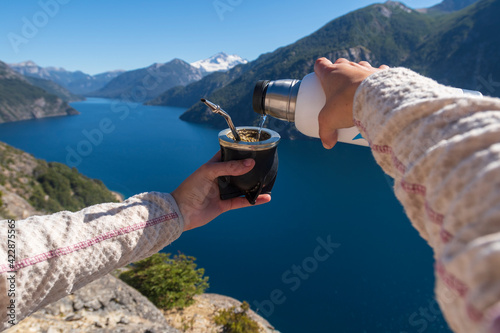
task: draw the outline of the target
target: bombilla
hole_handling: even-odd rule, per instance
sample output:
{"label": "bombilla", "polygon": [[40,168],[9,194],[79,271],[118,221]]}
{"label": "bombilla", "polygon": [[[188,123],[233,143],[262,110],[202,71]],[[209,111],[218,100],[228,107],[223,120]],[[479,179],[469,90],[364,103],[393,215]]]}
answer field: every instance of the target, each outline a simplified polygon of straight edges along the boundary
{"label": "bombilla", "polygon": [[241,141],[241,139],[236,129],[235,128],[233,123],[229,114],[222,109],[221,110],[220,106],[213,103],[205,99],[201,99],[201,101],[209,107],[212,111],[213,112],[220,115],[224,117],[230,129],[233,134],[235,141]]}

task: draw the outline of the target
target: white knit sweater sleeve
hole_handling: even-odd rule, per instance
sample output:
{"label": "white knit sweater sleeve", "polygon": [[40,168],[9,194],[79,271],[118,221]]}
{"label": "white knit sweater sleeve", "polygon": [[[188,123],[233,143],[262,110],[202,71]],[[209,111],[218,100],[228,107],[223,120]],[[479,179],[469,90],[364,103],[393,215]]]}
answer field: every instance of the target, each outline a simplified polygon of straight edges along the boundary
{"label": "white knit sweater sleeve", "polygon": [[[15,222],[15,273],[11,273],[12,269],[8,263],[7,221],[0,221],[0,314],[2,322],[0,330],[10,327],[12,317],[7,316],[12,312],[7,308],[13,298],[15,302],[15,321],[17,322],[40,308],[69,294],[115,269],[154,254],[179,237],[184,227],[184,222],[174,199],[170,194],[152,192],[136,195],[121,203],[108,203],[95,205],[74,213],[65,211],[46,216],[37,216]],[[8,297],[9,290],[14,290],[16,297]]]}
{"label": "white knit sweater sleeve", "polygon": [[500,332],[498,327],[492,330],[492,326],[500,324],[500,100],[486,97],[482,98],[460,95],[455,88],[446,87],[406,69],[396,68],[378,72],[367,78],[357,90],[354,105],[355,124],[370,143],[375,159],[385,172],[395,178],[395,191],[413,225],[434,250],[437,299],[451,328],[456,332]]}

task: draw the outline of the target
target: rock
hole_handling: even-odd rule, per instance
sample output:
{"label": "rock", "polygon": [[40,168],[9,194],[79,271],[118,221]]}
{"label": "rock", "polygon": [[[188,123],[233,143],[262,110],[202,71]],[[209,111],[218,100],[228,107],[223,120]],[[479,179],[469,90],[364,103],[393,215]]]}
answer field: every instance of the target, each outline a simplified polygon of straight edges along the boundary
{"label": "rock", "polygon": [[75,293],[45,307],[19,323],[15,326],[5,331],[9,333],[34,332],[48,332],[52,333],[59,332],[86,332],[109,333],[115,332],[130,333],[140,333],[144,332],[159,333],[181,333],[176,329],[172,328],[167,322],[162,312],[158,309],[146,298],[137,291],[111,275],[108,275],[76,291]]}
{"label": "rock", "polygon": [[69,315],[64,319],[67,321],[74,321],[82,319],[82,315],[78,313],[74,313]]}
{"label": "rock", "polygon": [[76,311],[80,310],[84,307],[84,303],[79,299],[73,302],[73,307],[74,311]]}
{"label": "rock", "polygon": [[73,303],[69,297],[61,299],[57,306],[52,307],[46,310],[51,312],[55,315],[59,315],[63,316],[69,314],[73,312]]}
{"label": "rock", "polygon": [[86,302],[84,305],[85,308],[90,310],[91,311],[95,311],[99,310],[102,306],[101,302],[97,299],[93,299],[93,300]]}
{"label": "rock", "polygon": [[[213,319],[220,309],[228,309],[234,306],[238,307],[243,303],[233,298],[216,294],[203,294],[194,296],[195,302],[194,304],[182,310],[175,310],[164,311],[165,316],[169,324],[181,330],[185,333],[195,333],[220,332],[220,327],[214,324]],[[269,322],[249,309],[248,314],[250,318],[257,322],[263,333],[279,333]]]}
{"label": "rock", "polygon": [[[213,318],[219,310],[242,305],[239,301],[230,297],[214,294],[196,295],[194,304],[182,310],[172,310],[164,312],[155,307],[151,302],[137,291],[111,275],[107,275],[99,280],[95,281],[60,300],[45,307],[24,320],[15,326],[5,331],[7,333],[22,333],[26,332],[43,333],[56,333],[60,332],[77,333],[82,332],[113,333],[117,332],[128,333],[195,333],[220,332],[220,327],[214,324]],[[271,324],[251,310],[247,314],[260,325],[262,333],[278,333]]]}
{"label": "rock", "polygon": [[46,333],[61,333],[62,331],[54,327],[50,327],[47,331]]}
{"label": "rock", "polygon": [[4,207],[0,207],[0,219],[13,217],[15,219],[20,219],[35,215],[40,215],[41,213],[37,211],[23,198],[17,194],[10,190],[0,185],[0,192],[2,192],[2,196],[1,200],[3,203]]}

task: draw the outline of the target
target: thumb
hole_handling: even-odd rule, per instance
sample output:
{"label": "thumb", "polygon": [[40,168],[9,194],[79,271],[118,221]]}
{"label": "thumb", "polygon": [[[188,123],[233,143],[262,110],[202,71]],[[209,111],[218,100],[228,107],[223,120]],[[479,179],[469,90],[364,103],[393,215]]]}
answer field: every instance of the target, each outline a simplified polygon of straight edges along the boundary
{"label": "thumb", "polygon": [[249,172],[253,168],[255,164],[255,160],[251,159],[246,159],[242,160],[235,160],[224,162],[219,162],[207,164],[207,169],[208,167],[207,173],[211,179],[215,179],[221,176],[237,176],[245,174]]}

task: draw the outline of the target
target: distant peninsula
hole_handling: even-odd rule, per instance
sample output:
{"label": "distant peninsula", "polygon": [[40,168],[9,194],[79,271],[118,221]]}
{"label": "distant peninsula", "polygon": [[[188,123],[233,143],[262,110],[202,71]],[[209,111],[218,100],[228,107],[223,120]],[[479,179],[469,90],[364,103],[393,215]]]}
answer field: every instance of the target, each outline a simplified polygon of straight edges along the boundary
{"label": "distant peninsula", "polygon": [[79,114],[79,112],[70,106],[68,103],[57,96],[49,93],[43,89],[30,83],[25,77],[11,69],[8,65],[0,61],[0,123],[31,119],[36,119],[46,117],[73,115]]}

